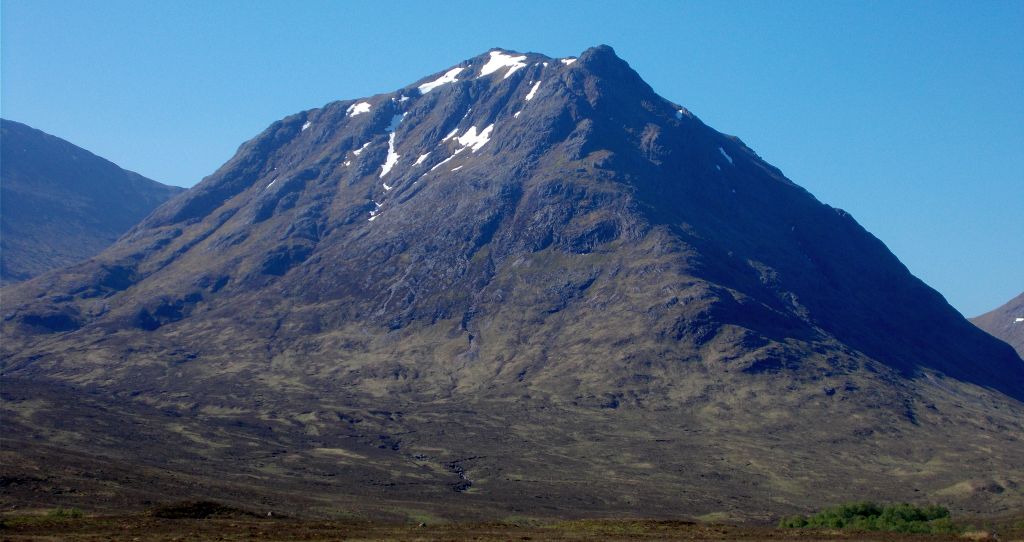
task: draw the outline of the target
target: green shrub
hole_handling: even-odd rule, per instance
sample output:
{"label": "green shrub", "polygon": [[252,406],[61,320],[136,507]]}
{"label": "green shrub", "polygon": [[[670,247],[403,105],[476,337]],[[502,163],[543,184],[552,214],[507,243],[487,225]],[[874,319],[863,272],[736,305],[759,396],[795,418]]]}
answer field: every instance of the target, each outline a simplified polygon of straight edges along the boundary
{"label": "green shrub", "polygon": [[908,504],[882,505],[867,501],[845,504],[830,508],[810,516],[795,516],[782,519],[779,524],[780,528],[844,529],[859,531],[887,531],[903,533],[959,533],[963,531],[963,527],[954,524],[950,518],[948,509],[934,505],[919,507]]}

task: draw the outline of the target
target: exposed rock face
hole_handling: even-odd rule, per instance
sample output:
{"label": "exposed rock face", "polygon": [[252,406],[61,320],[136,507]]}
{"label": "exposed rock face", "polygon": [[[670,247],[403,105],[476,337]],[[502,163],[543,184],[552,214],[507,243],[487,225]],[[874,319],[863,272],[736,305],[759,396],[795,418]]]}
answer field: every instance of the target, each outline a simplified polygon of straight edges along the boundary
{"label": "exposed rock face", "polygon": [[[162,206],[106,252],[78,266],[5,290],[4,375],[32,382],[61,382],[115,396],[126,415],[152,419],[129,405],[181,413],[209,449],[199,453],[212,473],[251,467],[225,450],[269,427],[306,471],[277,479],[321,487],[310,495],[375,495],[376,500],[477,498],[477,511],[519,509],[534,513],[757,514],[784,511],[857,496],[900,499],[941,498],[977,509],[1019,505],[1023,459],[1024,364],[1012,349],[972,326],[846,213],[819,202],[736,139],[714,131],[683,108],[660,97],[608,47],[602,45],[572,60],[496,50],[391,93],[328,105],[277,121],[195,188]],[[377,495],[364,478],[335,479],[315,458],[325,448],[354,464],[404,465],[370,477],[395,487]],[[969,443],[994,437],[1003,452],[994,457]],[[424,470],[405,473],[410,461]]]}
{"label": "exposed rock face", "polygon": [[0,161],[0,216],[2,220],[2,236],[0,240],[0,282],[4,285],[33,277],[47,271],[77,263],[99,253],[158,206],[184,189],[161,184],[126,170],[68,142],[20,123],[0,119],[0,137],[2,141]]}
{"label": "exposed rock face", "polygon": [[971,319],[972,323],[990,334],[1011,345],[1020,355],[1024,357],[1024,292],[1005,304],[989,312]]}

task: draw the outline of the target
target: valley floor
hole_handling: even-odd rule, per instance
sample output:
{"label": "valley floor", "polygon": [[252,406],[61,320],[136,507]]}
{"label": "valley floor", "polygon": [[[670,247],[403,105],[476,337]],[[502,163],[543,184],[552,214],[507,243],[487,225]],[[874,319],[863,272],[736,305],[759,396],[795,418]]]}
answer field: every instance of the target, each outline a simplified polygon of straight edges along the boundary
{"label": "valley floor", "polygon": [[43,516],[6,516],[0,534],[2,542],[30,541],[64,541],[75,542],[116,540],[137,541],[183,541],[216,540],[236,541],[349,540],[453,541],[462,540],[491,541],[529,540],[542,541],[596,541],[657,540],[702,541],[760,540],[809,542],[831,540],[884,541],[1024,540],[1024,529],[1018,521],[1015,527],[999,528],[1000,538],[993,538],[989,532],[973,532],[961,537],[950,535],[913,535],[889,533],[851,533],[775,529],[770,527],[724,525],[674,521],[634,520],[594,520],[561,522],[533,525],[521,525],[494,523],[456,523],[425,525],[370,522],[240,518],[196,519],[161,519],[143,515],[75,518],[51,518]]}

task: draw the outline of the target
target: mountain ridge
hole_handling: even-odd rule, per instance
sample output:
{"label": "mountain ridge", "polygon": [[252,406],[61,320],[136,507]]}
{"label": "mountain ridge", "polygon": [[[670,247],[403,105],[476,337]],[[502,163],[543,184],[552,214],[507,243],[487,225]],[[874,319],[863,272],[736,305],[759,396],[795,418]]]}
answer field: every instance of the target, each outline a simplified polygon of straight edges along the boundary
{"label": "mountain ridge", "polygon": [[1020,355],[1024,356],[1024,292],[1001,306],[990,311],[970,319],[972,323],[988,333],[1012,346]]}
{"label": "mountain ridge", "polygon": [[27,279],[46,271],[78,262],[96,254],[109,245],[158,205],[184,189],[161,184],[130,171],[64,140],[18,122],[2,119],[3,141],[3,241],[1,282],[5,284]]}

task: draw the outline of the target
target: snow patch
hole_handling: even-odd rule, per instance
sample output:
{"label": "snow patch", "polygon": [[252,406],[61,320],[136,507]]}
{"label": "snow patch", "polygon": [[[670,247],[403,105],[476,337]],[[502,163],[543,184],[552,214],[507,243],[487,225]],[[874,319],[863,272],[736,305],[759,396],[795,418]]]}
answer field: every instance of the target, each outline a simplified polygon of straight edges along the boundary
{"label": "snow patch", "polygon": [[[488,143],[493,130],[494,124],[488,126],[478,133],[476,127],[472,126],[461,136],[455,138],[460,146],[452,155],[432,167],[429,171],[433,171],[453,159],[457,155],[468,148],[474,153]],[[454,137],[457,133],[459,129],[456,129],[442,140],[442,142]],[[425,154],[421,159],[425,160]]]}
{"label": "snow patch", "polygon": [[419,86],[418,88],[421,94],[425,94],[440,86],[450,83],[453,83],[459,80],[455,77],[464,70],[464,67],[457,67],[450,70],[437,79]]}
{"label": "snow patch", "polygon": [[453,172],[460,170],[463,166],[458,166],[452,169],[450,170]]}
{"label": "snow patch", "polygon": [[1019,323],[1024,322],[1024,317],[1015,317],[1014,322],[1015,323]]}
{"label": "snow patch", "polygon": [[514,118],[518,118],[522,111],[521,110],[516,112],[513,114]]}
{"label": "snow patch", "polygon": [[732,157],[721,147],[717,148],[723,156],[729,161],[730,165],[734,164]]}
{"label": "snow patch", "polygon": [[503,78],[507,78],[512,75],[515,71],[523,67],[526,67],[526,63],[522,62],[527,58],[525,55],[519,56],[515,56],[508,55],[499,51],[491,51],[489,61],[481,68],[480,77],[490,74],[502,68],[506,67],[510,68]]}
{"label": "snow patch", "polygon": [[544,62],[542,63],[543,67],[548,67],[549,63],[548,62]]}
{"label": "snow patch", "polygon": [[394,132],[404,119],[407,113],[401,113],[393,116],[389,124],[386,128],[386,132]]}
{"label": "snow patch", "polygon": [[312,123],[310,122],[312,121],[306,121],[301,128],[301,131],[304,131],[310,127]]}
{"label": "snow patch", "polygon": [[399,103],[402,103],[410,99],[406,96],[401,96],[398,100]]}
{"label": "snow patch", "polygon": [[351,165],[351,161],[349,160],[347,160],[342,164],[346,167]]}
{"label": "snow patch", "polygon": [[[383,178],[393,167],[397,162],[400,157],[395,151],[394,142],[395,144],[395,133],[392,131],[389,137],[389,141],[388,154],[384,163],[382,166],[382,171],[379,176],[379,178]],[[385,191],[392,189],[386,184],[384,184]]]}
{"label": "snow patch", "polygon": [[435,165],[429,171],[433,171],[451,160],[466,148],[464,147],[457,150],[449,157]]}
{"label": "snow patch", "polygon": [[359,156],[370,144],[371,142],[368,141],[358,149],[352,152],[355,156]]}
{"label": "snow patch", "polygon": [[379,216],[382,205],[374,200],[372,200],[375,206],[375,209],[369,212],[370,218],[367,220],[372,221],[378,216]]}
{"label": "snow patch", "polygon": [[363,113],[369,112],[371,108],[371,104],[367,102],[360,102],[349,106],[346,112],[349,117],[353,117]]}
{"label": "snow patch", "polygon": [[525,98],[525,101],[528,101],[532,100],[536,93],[541,83],[541,81],[537,81]]}
{"label": "snow patch", "polygon": [[475,126],[470,127],[463,136],[458,137],[457,140],[463,147],[470,147],[474,153],[485,145],[489,141],[494,125],[493,123],[485,128],[478,134]]}
{"label": "snow patch", "polygon": [[272,187],[276,182],[278,178],[276,177],[264,188],[267,189],[268,189]]}
{"label": "snow patch", "polygon": [[441,141],[443,142],[448,140],[456,136],[458,132],[458,127],[454,129],[445,136]]}
{"label": "snow patch", "polygon": [[680,120],[682,119],[684,114],[684,110],[682,109],[676,110],[675,117]]}
{"label": "snow patch", "polygon": [[558,60],[565,65],[570,65],[574,63],[578,59],[574,58],[564,58]]}
{"label": "snow patch", "polygon": [[716,169],[719,171],[721,171],[721,167],[717,164],[715,164]]}
{"label": "snow patch", "polygon": [[420,155],[415,162],[414,165],[419,165],[423,163],[429,156],[431,152],[427,152],[427,153]]}

